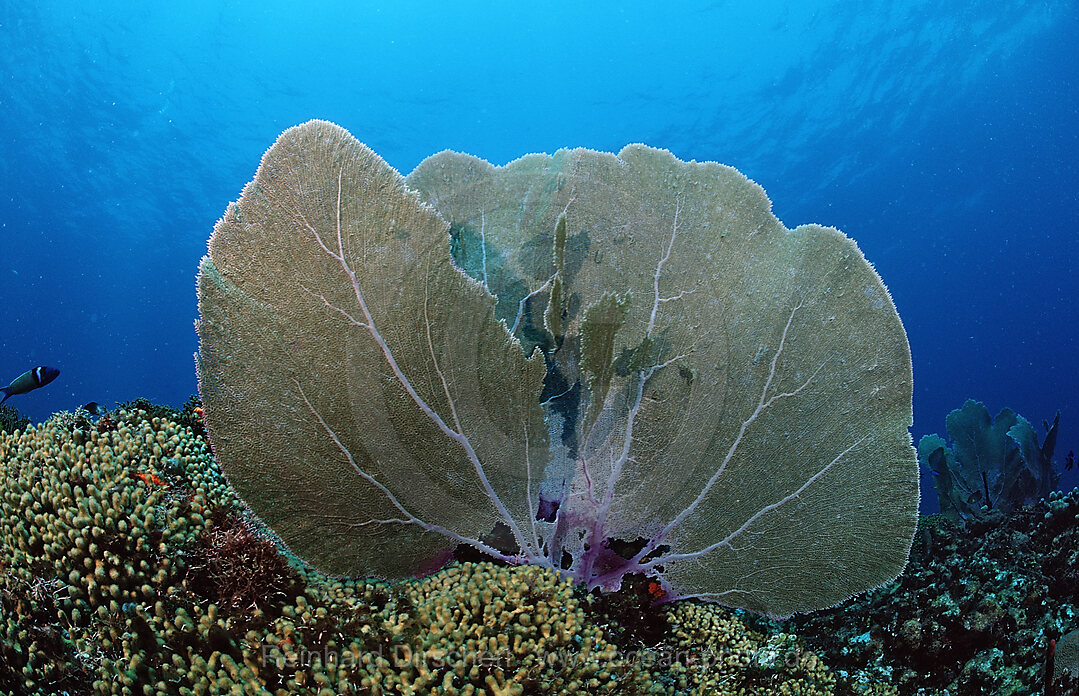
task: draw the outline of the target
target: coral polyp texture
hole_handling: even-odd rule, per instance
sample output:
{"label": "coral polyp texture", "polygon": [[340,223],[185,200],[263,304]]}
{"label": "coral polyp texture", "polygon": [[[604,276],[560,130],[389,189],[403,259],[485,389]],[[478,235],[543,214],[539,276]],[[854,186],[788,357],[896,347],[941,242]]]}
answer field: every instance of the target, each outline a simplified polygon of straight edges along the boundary
{"label": "coral polyp texture", "polygon": [[177,679],[190,668],[190,616],[199,621],[198,604],[182,601],[190,575],[184,556],[209,529],[211,509],[238,515],[241,506],[225,485],[204,441],[191,435],[190,429],[161,418],[148,419],[125,413],[101,419],[96,425],[62,413],[46,423],[0,439],[0,460],[4,481],[0,510],[3,636],[0,681],[14,683],[17,692],[80,693],[90,690],[111,693],[103,679],[113,679],[117,689],[160,679]]}
{"label": "coral polyp texture", "polygon": [[296,553],[326,573],[399,579],[431,573],[462,543],[499,560],[561,570],[586,587],[615,591],[629,574],[652,577],[666,601],[694,596],[777,616],[824,607],[895,578],[906,561],[918,513],[917,461],[910,440],[912,378],[907,339],[887,289],[851,239],[834,229],[808,225],[788,230],[775,218],[763,190],[734,169],[713,163],[682,162],[668,152],[634,144],[615,155],[580,149],[524,157],[501,168],[456,152],[434,155],[405,179],[342,128],[314,120],[285,132],[264,156],[254,179],[216,225],[199,274],[199,376],[208,432],[222,466],[246,503]]}

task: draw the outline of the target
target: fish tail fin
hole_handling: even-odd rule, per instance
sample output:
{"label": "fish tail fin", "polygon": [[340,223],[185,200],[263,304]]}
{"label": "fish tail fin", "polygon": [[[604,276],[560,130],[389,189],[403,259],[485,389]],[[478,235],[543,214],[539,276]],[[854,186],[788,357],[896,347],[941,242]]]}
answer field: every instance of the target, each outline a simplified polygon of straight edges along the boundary
{"label": "fish tail fin", "polygon": [[0,388],[0,392],[3,392],[3,397],[0,401],[1,406],[11,394],[9,392],[8,387],[4,387]]}

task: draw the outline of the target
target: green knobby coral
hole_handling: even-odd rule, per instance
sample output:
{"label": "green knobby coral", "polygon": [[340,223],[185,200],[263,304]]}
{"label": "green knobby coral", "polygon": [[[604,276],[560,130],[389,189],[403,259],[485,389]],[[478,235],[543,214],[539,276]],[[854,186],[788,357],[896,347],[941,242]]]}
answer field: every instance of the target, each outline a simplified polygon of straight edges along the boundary
{"label": "green knobby coral", "polygon": [[858,682],[845,676],[837,676],[816,653],[808,650],[796,635],[784,633],[764,634],[748,628],[734,612],[718,606],[684,603],[671,609],[669,617],[673,627],[673,640],[681,654],[691,658],[676,664],[672,670],[678,680],[678,687],[687,693],[714,696],[829,696],[833,693],[859,694],[863,696],[897,696],[896,688],[880,682]]}
{"label": "green knobby coral", "polygon": [[175,621],[183,606],[177,603],[186,575],[184,550],[207,529],[211,507],[240,511],[241,504],[226,486],[204,440],[193,436],[190,429],[160,418],[147,418],[144,412],[117,411],[97,426],[65,412],[15,435],[0,435],[0,471],[5,482],[0,498],[0,563],[4,568],[0,601],[0,646],[3,656],[1,674],[28,694],[36,689],[108,692],[157,676],[169,676],[171,667],[165,656],[177,652]]}
{"label": "green knobby coral", "polygon": [[[115,411],[115,430],[75,429],[80,421],[65,413],[15,436],[0,434],[0,466],[5,482],[0,502],[0,687],[15,693],[174,694],[215,693],[285,694],[357,691],[363,693],[495,694],[554,693],[573,688],[592,692],[651,693],[652,680],[635,665],[619,661],[597,627],[589,623],[569,583],[552,572],[466,564],[411,585],[389,588],[327,577],[303,568],[291,568],[287,557],[246,518],[203,441],[188,427],[138,411]],[[553,654],[577,663],[542,661]]]}

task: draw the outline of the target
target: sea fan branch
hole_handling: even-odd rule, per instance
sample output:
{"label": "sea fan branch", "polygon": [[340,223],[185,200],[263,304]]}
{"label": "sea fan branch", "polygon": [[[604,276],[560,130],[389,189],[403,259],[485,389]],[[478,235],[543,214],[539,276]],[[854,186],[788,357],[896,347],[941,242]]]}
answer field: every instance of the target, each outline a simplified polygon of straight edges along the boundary
{"label": "sea fan branch", "polygon": [[863,442],[866,438],[862,438],[853,443],[812,476],[796,490],[779,500],[764,507],[745,521],[740,527],[723,539],[697,551],[684,553],[666,554],[639,565],[644,570],[649,570],[658,565],[673,561],[692,560],[723,546],[733,548],[732,543],[760,518],[797,498],[816,481],[826,473],[848,453]]}
{"label": "sea fan branch", "polygon": [[793,322],[795,315],[802,305],[800,303],[793,308],[782,332],[779,345],[770,364],[769,374],[762,389],[759,401],[754,411],[742,424],[723,461],[691,504],[684,509],[636,554],[633,561],[638,562],[654,550],[667,535],[693,513],[706,497],[734,457],[749,427],[759,418],[762,413],[778,399],[792,397],[803,391],[823,368],[823,364],[803,383],[793,391],[774,394],[769,398],[768,393],[775,378],[779,359],[785,347],[788,334]]}
{"label": "sea fan branch", "polygon": [[360,467],[348,449],[310,401],[299,382],[292,380],[308,408],[337,447],[347,459],[354,470],[363,478],[382,492],[388,499],[404,516],[405,520],[371,520],[352,526],[359,526],[370,523],[384,523],[397,522],[413,524],[427,531],[443,535],[473,547],[506,562],[515,562],[515,557],[505,555],[480,541],[457,533],[442,526],[426,522],[407,510],[386,486]]}
{"label": "sea fan branch", "polygon": [[397,380],[428,419],[432,421],[445,435],[459,444],[472,464],[484,490],[502,519],[513,532],[523,550],[532,562],[543,562],[536,549],[525,539],[517,523],[493,488],[471,443],[466,435],[449,427],[425,400],[418,394],[408,378],[400,368],[390,348],[378,330],[360,287],[356,274],[344,256],[340,209],[343,171],[338,173],[337,218],[338,253],[331,251],[320,235],[308,224],[309,229],[320,247],[338,262],[349,279],[356,300],[362,311],[365,321],[351,320],[355,325],[368,331],[378,346]]}

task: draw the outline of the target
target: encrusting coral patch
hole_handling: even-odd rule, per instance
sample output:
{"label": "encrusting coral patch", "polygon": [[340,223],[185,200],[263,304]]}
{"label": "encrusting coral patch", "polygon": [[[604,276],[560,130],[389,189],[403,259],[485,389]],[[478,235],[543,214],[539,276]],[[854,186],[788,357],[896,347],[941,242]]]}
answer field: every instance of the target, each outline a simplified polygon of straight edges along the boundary
{"label": "encrusting coral patch", "polygon": [[[675,604],[671,616],[675,629],[647,644],[615,624],[596,599],[550,569],[460,562],[424,579],[392,585],[329,577],[307,568],[277,544],[239,502],[211,456],[190,403],[181,413],[141,403],[111,412],[96,422],[65,412],[40,425],[0,436],[0,570],[0,694],[425,694],[459,696],[583,693],[588,694],[832,694],[836,679],[818,659],[807,655],[794,667],[762,668],[758,653],[793,641],[751,632],[733,618],[720,620],[694,603]],[[718,667],[713,654],[727,656]]]}

